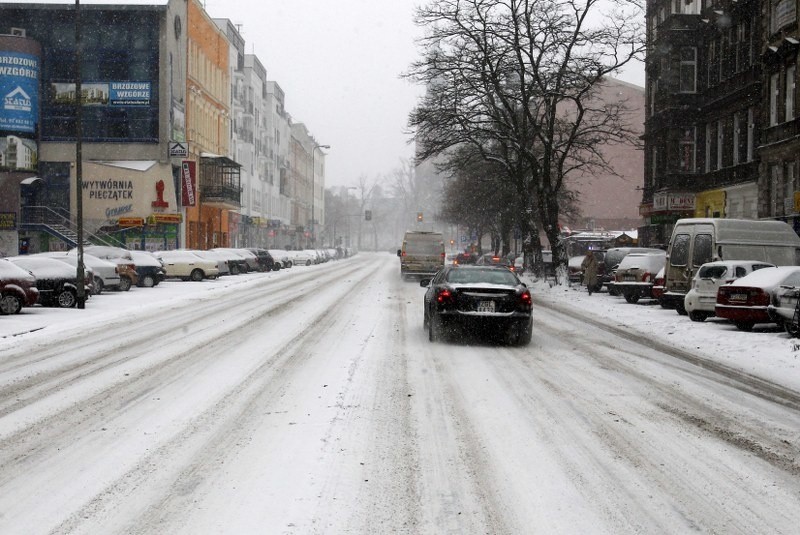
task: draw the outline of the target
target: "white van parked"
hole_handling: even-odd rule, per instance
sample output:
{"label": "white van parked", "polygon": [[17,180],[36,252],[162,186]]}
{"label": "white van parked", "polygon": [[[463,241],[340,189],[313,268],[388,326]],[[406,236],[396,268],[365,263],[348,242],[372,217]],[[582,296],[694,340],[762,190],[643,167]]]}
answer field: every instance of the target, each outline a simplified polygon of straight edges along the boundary
{"label": "white van parked", "polygon": [[669,244],[665,269],[665,291],[661,299],[662,306],[676,308],[679,314],[687,314],[684,304],[684,299],[697,270],[705,263],[720,260],[756,260],[780,266],[800,264],[800,238],[790,225],[782,221],[705,218],[687,218],[676,221]]}

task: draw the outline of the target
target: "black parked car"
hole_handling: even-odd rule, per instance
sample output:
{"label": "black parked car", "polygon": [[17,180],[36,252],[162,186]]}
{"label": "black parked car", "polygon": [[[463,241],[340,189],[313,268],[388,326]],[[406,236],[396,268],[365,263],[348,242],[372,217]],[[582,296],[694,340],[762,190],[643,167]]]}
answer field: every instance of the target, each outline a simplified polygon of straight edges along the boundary
{"label": "black parked car", "polygon": [[283,266],[280,262],[276,262],[272,255],[268,250],[259,248],[246,248],[251,252],[256,255],[260,271],[274,271],[280,270]]}
{"label": "black parked car", "polygon": [[460,327],[471,334],[501,340],[517,345],[526,345],[530,342],[532,333],[532,300],[530,291],[514,272],[505,267],[452,265],[444,267],[433,278],[421,280],[420,285],[427,288],[424,300],[424,326],[428,329],[429,341],[435,341],[445,338],[457,332]]}
{"label": "black parked car", "polygon": [[[75,307],[77,303],[77,270],[71,266],[54,258],[22,255],[8,258],[10,262],[31,273],[36,279],[36,286],[39,291],[38,303],[42,306],[68,308]],[[84,295],[88,299],[92,292],[93,275],[91,269],[85,268]]]}

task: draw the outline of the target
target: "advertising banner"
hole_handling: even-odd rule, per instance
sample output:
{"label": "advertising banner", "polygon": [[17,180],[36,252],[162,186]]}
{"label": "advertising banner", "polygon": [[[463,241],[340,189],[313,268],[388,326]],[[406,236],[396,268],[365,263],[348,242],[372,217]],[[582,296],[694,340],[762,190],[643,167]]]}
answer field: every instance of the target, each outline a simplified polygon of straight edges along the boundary
{"label": "advertising banner", "polygon": [[39,80],[40,60],[35,55],[18,52],[0,51],[0,97],[2,101],[0,108],[0,130],[7,131],[33,134],[37,131],[39,112]]}
{"label": "advertising banner", "polygon": [[181,173],[181,181],[182,203],[183,206],[196,206],[196,162],[183,160],[182,164]]}
{"label": "advertising banner", "polygon": [[[151,102],[151,83],[135,81],[88,81],[81,84],[81,98],[83,106],[123,106],[130,107],[149,106]],[[76,101],[76,86],[74,82],[59,82],[50,84],[50,92],[53,103],[59,105],[74,105]]]}

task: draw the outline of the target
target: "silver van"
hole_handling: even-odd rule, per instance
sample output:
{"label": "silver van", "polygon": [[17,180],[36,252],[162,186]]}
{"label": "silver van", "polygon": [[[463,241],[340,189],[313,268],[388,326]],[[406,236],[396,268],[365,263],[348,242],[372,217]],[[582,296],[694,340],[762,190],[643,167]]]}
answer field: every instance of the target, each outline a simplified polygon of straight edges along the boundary
{"label": "silver van", "polygon": [[430,276],[436,273],[445,265],[445,246],[443,234],[439,232],[413,231],[407,231],[404,236],[402,246],[397,252],[400,262],[400,272],[402,280],[412,277]]}
{"label": "silver van", "polygon": [[800,238],[790,225],[782,221],[705,218],[687,218],[676,221],[669,244],[665,269],[665,290],[661,300],[662,306],[676,309],[679,314],[685,315],[684,298],[699,267],[708,262],[720,260],[756,260],[780,266],[800,264]]}

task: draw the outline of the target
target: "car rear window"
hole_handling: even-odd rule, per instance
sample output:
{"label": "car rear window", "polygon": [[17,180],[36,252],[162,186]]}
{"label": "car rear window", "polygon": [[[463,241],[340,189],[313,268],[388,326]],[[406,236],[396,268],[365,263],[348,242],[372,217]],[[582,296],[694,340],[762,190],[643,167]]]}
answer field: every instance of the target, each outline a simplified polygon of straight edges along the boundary
{"label": "car rear window", "polygon": [[477,269],[473,269],[465,270],[457,269],[450,271],[447,275],[447,281],[453,283],[482,283],[497,284],[518,285],[518,280],[512,272],[502,269],[489,269],[485,270]]}
{"label": "car rear window", "polygon": [[719,279],[724,278],[728,270],[726,266],[720,265],[714,266],[705,266],[701,267],[698,273],[698,278],[711,279]]}

